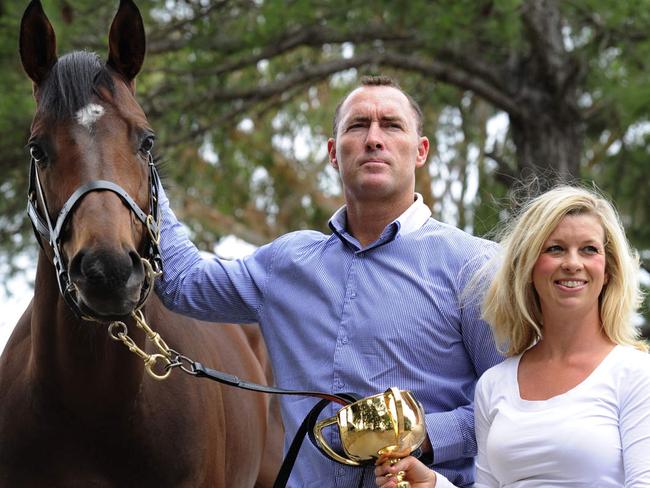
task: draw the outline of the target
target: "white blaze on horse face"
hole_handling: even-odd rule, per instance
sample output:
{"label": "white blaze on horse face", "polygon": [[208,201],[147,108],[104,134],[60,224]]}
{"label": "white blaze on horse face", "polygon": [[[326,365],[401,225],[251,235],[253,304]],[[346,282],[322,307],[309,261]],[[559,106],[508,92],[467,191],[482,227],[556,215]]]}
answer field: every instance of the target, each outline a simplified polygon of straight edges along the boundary
{"label": "white blaze on horse face", "polygon": [[98,104],[90,103],[89,104],[77,111],[75,115],[77,122],[91,132],[95,123],[101,118],[104,113],[104,108]]}

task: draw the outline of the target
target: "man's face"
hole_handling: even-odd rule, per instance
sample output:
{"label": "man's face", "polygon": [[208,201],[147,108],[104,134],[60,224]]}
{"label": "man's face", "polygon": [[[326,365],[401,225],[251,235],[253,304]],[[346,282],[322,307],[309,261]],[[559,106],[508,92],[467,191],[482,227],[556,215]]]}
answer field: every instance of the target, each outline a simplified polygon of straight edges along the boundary
{"label": "man's face", "polygon": [[327,141],[331,165],[339,171],[343,184],[347,204],[366,201],[390,201],[395,202],[412,201],[415,181],[415,168],[425,164],[429,146],[428,138],[418,136],[416,115],[407,98],[399,89],[386,86],[364,86],[352,91],[341,107],[336,139]]}

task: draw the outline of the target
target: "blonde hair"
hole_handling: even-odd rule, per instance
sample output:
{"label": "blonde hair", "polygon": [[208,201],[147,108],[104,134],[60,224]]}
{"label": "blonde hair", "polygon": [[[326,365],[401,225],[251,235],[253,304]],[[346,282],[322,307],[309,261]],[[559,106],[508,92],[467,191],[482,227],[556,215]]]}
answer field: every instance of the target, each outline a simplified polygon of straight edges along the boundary
{"label": "blonde hair", "polygon": [[632,317],[642,301],[642,295],[639,283],[639,257],[629,244],[617,213],[611,203],[601,195],[593,191],[573,186],[560,186],[544,193],[528,202],[506,229],[501,241],[501,263],[485,295],[483,303],[483,318],[492,325],[496,342],[501,351],[508,356],[519,354],[543,337],[543,328],[541,311],[537,295],[532,283],[533,268],[542,250],[544,243],[563,217],[570,214],[587,214],[597,216],[604,230],[605,240],[606,272],[609,278],[600,295],[600,316],[604,332],[613,343],[630,345],[647,352],[648,346],[639,339],[639,333],[632,323]]}

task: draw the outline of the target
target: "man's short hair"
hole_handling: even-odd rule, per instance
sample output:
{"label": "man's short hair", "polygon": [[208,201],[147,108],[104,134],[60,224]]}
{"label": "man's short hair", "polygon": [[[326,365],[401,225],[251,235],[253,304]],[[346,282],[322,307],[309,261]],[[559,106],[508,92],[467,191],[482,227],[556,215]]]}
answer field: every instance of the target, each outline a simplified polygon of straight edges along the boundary
{"label": "man's short hair", "polygon": [[409,102],[416,116],[416,128],[418,135],[422,135],[423,127],[423,116],[422,111],[417,102],[407,93],[403,90],[397,82],[388,76],[380,75],[374,75],[372,76],[365,76],[361,78],[359,85],[349,92],[340,100],[335,109],[333,121],[333,137],[336,139],[338,127],[341,107],[352,92],[358,88],[365,86],[382,86],[391,87],[396,89],[403,93]]}

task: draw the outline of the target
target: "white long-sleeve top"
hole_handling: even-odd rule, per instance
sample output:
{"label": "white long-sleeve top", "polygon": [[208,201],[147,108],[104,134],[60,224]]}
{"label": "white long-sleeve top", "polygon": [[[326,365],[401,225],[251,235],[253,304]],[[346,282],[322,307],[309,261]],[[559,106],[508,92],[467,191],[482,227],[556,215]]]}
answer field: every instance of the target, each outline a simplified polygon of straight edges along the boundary
{"label": "white long-sleeve top", "polygon": [[[475,487],[531,488],[550,487],[620,487],[631,488],[650,487],[650,356],[633,348],[619,345],[615,347],[586,379],[567,392],[542,401],[529,401],[521,398],[517,380],[517,372],[521,355],[510,358],[487,371],[478,381],[475,398],[475,416],[478,451]],[[446,488],[455,486],[439,475],[436,488]]]}

